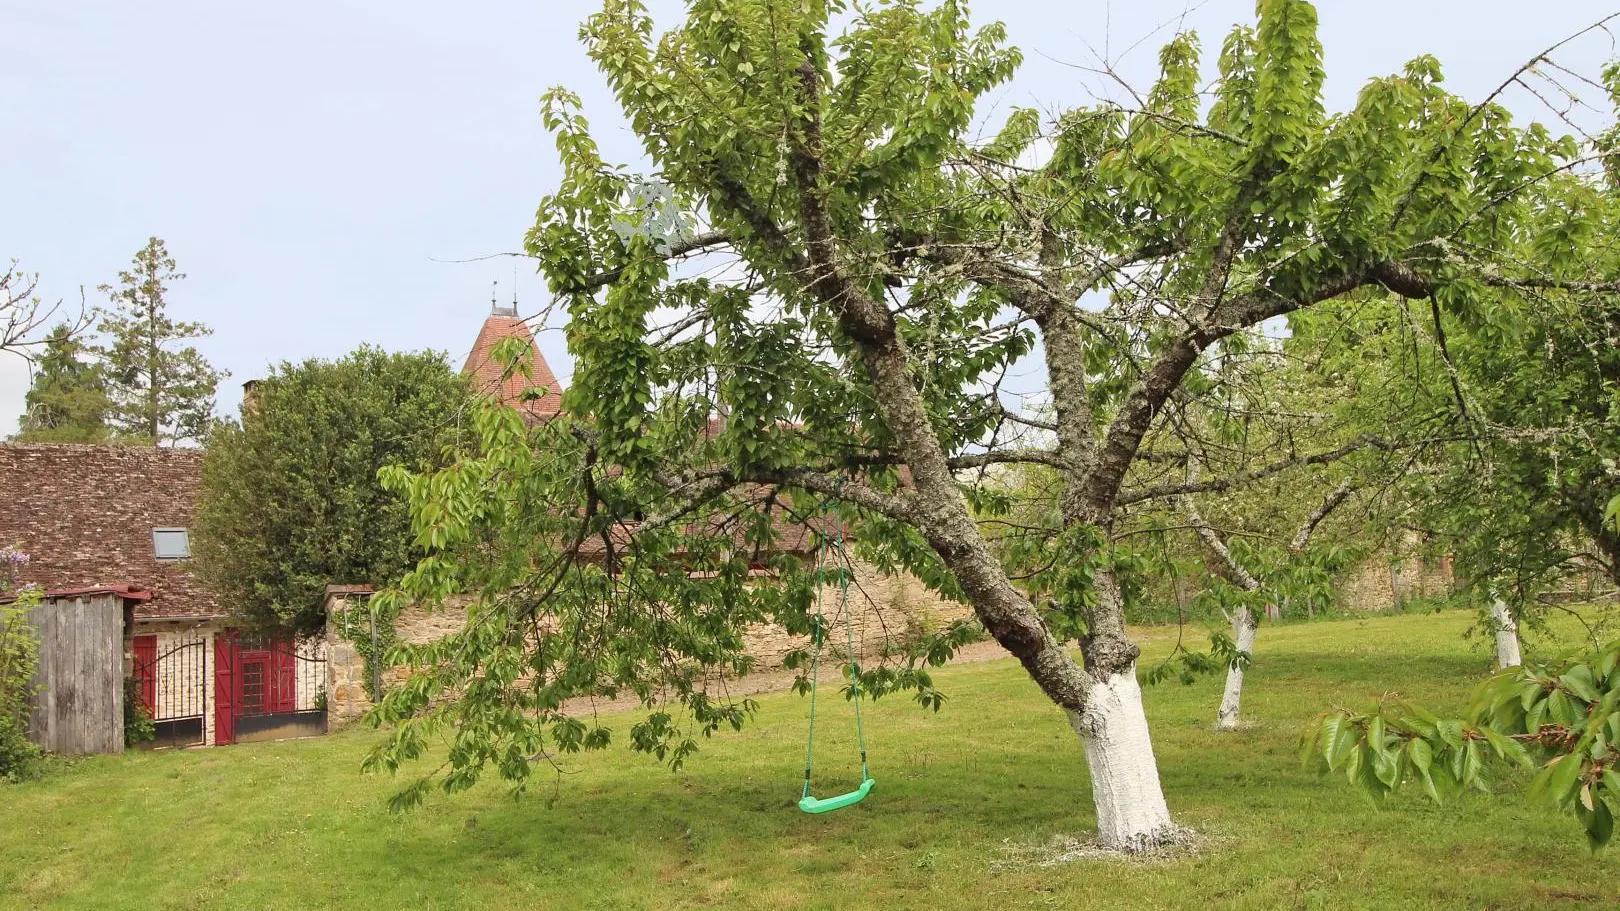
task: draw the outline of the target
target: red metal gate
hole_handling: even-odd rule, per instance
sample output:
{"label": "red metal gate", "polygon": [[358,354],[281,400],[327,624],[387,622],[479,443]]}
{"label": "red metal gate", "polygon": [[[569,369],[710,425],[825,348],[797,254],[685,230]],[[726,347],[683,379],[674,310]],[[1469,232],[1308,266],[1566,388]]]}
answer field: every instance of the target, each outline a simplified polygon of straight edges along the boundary
{"label": "red metal gate", "polygon": [[158,636],[150,634],[135,636],[132,641],[134,660],[133,675],[135,686],[132,694],[153,724],[153,743],[158,746],[183,746],[203,743],[207,701],[206,636],[200,633],[173,636],[160,653]]}
{"label": "red metal gate", "polygon": [[230,631],[215,637],[215,743],[221,744],[325,733],[325,660],[312,648],[300,649],[291,638],[252,636]]}

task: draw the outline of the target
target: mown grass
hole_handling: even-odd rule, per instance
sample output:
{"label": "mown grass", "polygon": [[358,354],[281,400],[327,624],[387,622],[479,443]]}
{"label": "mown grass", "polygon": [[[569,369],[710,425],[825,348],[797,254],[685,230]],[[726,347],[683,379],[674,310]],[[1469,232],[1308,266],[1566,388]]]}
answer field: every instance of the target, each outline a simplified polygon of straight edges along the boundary
{"label": "mown grass", "polygon": [[[1166,792],[1177,818],[1204,834],[1197,854],[1152,862],[1091,859],[1041,867],[1044,845],[1094,831],[1083,755],[1060,715],[1008,660],[948,669],[939,675],[952,699],[938,716],[898,700],[877,703],[868,717],[877,791],[858,807],[815,818],[795,811],[806,705],[794,695],[765,696],[758,724],[708,743],[686,772],[672,773],[623,748],[570,760],[571,773],[515,802],[494,782],[398,818],[384,808],[395,782],[358,774],[359,757],[378,734],[367,729],[306,741],[95,758],[37,782],[0,789],[0,907],[15,908],[869,908],[1607,908],[1620,898],[1620,848],[1593,856],[1572,820],[1524,801],[1520,780],[1439,808],[1410,795],[1377,810],[1340,781],[1300,770],[1297,739],[1306,721],[1333,702],[1359,703],[1390,689],[1456,709],[1489,666],[1483,643],[1462,638],[1474,615],[1452,612],[1263,628],[1244,710],[1253,726],[1232,736],[1210,731],[1220,681],[1164,685],[1147,692]],[[854,780],[851,741],[828,723],[818,793],[834,793]],[[1174,632],[1148,631],[1148,659],[1166,652]],[[1564,640],[1540,642],[1544,652],[1574,644],[1572,631],[1558,626]]]}

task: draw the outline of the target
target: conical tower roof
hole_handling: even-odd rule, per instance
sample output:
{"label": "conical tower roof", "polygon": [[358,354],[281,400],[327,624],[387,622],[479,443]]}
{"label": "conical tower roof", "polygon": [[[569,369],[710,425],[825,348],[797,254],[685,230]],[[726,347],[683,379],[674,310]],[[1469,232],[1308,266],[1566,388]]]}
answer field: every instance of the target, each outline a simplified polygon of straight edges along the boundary
{"label": "conical tower roof", "polygon": [[[485,320],[462,369],[462,373],[470,378],[478,394],[495,394],[502,403],[518,407],[528,416],[537,420],[547,420],[560,413],[562,387],[535,343],[533,335],[526,322],[517,316],[515,308],[496,307]],[[516,374],[503,378],[504,365],[492,357],[492,352],[501,341],[510,337],[521,339],[533,353],[533,375],[529,378]],[[546,393],[530,401],[523,401],[523,393],[530,388],[543,388]]]}

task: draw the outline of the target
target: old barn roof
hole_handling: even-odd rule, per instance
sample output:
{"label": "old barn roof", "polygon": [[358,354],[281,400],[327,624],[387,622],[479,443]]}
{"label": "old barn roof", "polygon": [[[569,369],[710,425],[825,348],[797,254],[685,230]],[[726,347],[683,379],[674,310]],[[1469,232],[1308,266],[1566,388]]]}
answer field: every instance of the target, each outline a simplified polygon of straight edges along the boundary
{"label": "old barn roof", "polygon": [[142,601],[134,610],[139,618],[222,616],[226,613],[192,576],[185,561],[159,560],[155,554],[153,529],[191,527],[202,464],[201,450],[144,446],[0,443],[0,546],[14,546],[30,558],[19,567],[20,583],[34,583],[53,591],[89,590],[125,592]]}

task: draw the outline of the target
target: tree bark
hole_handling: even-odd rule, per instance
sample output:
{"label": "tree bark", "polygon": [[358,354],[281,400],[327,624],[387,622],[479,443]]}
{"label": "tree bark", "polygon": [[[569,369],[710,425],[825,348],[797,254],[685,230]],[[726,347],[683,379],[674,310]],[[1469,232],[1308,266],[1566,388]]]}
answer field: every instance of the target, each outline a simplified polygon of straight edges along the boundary
{"label": "tree bark", "polygon": [[1521,666],[1522,660],[1517,624],[1507,605],[1500,597],[1493,599],[1491,614],[1495,642],[1496,662],[1499,669]]}

